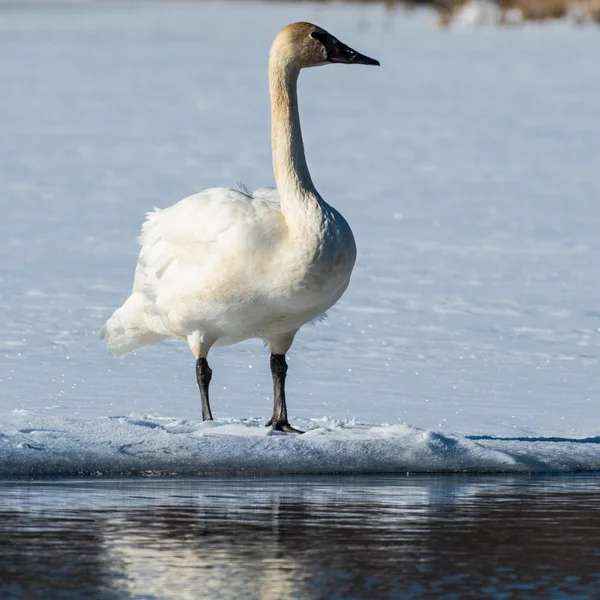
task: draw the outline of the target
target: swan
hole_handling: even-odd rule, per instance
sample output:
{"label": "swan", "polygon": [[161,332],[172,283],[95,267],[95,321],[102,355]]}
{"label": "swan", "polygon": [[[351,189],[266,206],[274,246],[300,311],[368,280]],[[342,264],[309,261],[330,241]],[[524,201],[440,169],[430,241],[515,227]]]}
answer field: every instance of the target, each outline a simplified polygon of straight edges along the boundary
{"label": "swan", "polygon": [[300,327],[316,319],[337,302],[348,286],[356,257],[356,248],[352,230],[340,213],[324,201],[313,184],[306,161],[301,133],[297,97],[297,80],[301,69],[333,63],[379,65],[378,61],[358,53],[318,26],[301,22],[287,25],[275,37],[269,55],[269,77],[272,120],[272,153],[276,189],[260,189],[251,194],[245,189],[212,188],[191,196],[166,209],[156,209],[148,214],[138,241],[141,246],[131,294],[106,322],[100,334],[109,350],[116,356],[121,356],[138,348],[171,337],[186,339],[196,359],[196,376],[201,398],[203,421],[213,420],[209,399],[209,385],[213,375],[206,358],[212,347],[231,345],[250,338],[263,339],[271,352],[270,363],[274,387],[274,411],[267,425],[281,432],[303,433],[288,423],[285,389],[287,366],[285,357]]}

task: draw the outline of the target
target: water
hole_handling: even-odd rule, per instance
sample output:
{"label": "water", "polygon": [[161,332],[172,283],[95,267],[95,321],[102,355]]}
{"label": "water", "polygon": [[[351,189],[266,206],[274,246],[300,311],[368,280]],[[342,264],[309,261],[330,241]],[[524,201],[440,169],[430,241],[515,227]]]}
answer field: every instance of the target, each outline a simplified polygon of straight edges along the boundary
{"label": "water", "polygon": [[80,599],[165,598],[355,599],[411,598],[596,598],[600,592],[600,478],[596,476],[544,477],[396,477],[330,478],[75,480],[28,482],[13,481],[0,484],[0,597],[4,600],[35,597]]}

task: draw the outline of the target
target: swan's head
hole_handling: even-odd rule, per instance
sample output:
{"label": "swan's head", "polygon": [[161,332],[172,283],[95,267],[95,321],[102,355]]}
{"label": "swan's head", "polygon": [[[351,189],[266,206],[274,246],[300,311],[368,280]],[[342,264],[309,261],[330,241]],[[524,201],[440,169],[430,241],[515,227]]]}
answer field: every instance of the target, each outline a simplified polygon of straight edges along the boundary
{"label": "swan's head", "polygon": [[310,23],[298,22],[286,26],[278,33],[271,47],[271,60],[281,64],[292,64],[299,69],[303,68],[323,65],[331,63],[375,65],[379,66],[380,62],[359,53],[343,43],[323,29]]}

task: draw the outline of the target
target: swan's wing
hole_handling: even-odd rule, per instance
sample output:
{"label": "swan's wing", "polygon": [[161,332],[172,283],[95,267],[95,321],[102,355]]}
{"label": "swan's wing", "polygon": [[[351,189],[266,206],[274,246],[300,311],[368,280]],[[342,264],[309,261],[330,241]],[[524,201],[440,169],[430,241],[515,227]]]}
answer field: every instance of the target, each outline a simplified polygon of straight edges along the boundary
{"label": "swan's wing", "polygon": [[250,195],[255,199],[262,200],[268,202],[276,204],[280,204],[280,199],[279,194],[276,188],[259,188]]}
{"label": "swan's wing", "polygon": [[278,237],[284,225],[283,216],[272,192],[255,197],[246,192],[225,188],[212,188],[187,198],[168,208],[149,213],[138,240],[141,246],[134,282],[133,292],[143,294],[149,302],[155,302],[159,296],[166,298],[181,298],[184,302],[189,295],[197,296],[202,286],[210,285],[210,280],[223,282],[228,276],[224,267],[229,257],[235,257],[238,267],[244,268],[244,261],[239,258],[268,251],[269,247]]}

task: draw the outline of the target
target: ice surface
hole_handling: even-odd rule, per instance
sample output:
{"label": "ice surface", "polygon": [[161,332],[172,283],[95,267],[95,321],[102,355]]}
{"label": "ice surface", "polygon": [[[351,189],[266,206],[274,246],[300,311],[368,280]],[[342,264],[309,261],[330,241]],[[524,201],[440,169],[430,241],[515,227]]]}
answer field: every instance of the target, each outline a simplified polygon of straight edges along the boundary
{"label": "ice surface", "polygon": [[[563,24],[506,29],[462,27],[440,32],[426,14],[389,13],[379,6],[291,3],[75,3],[44,5],[0,3],[0,287],[0,474],[151,470],[199,471],[206,455],[227,471],[272,469],[274,453],[281,471],[336,470],[345,464],[372,470],[554,470],[597,468],[599,444],[522,439],[596,439],[600,432],[599,190],[600,120],[598,109],[597,31]],[[251,189],[272,184],[266,59],[273,34],[285,23],[300,19],[317,22],[360,51],[381,60],[381,69],[334,66],[302,73],[299,94],[308,160],[317,188],[350,220],[360,252],[351,286],[325,322],[302,329],[289,356],[288,397],[291,422],[316,429],[302,438],[287,439],[257,427],[271,415],[271,385],[266,351],[258,341],[212,352],[212,408],[217,418],[236,420],[210,428],[197,424],[200,408],[191,353],[179,342],[165,342],[118,361],[109,356],[95,332],[130,291],[137,250],[134,240],[148,209],[165,206],[206,187],[244,182]],[[153,429],[114,415],[152,414]],[[512,441],[468,440],[466,436],[518,438]],[[370,425],[331,426],[353,420]],[[170,433],[177,422],[190,430]]]}
{"label": "ice surface", "polygon": [[407,425],[371,426],[325,419],[299,422],[308,431],[303,435],[288,435],[273,431],[255,419],[205,423],[140,415],[85,419],[24,414],[16,415],[0,438],[0,473],[5,476],[174,474],[179,475],[216,474],[346,474],[432,472],[564,472],[600,470],[600,437],[583,440],[563,439],[467,439],[414,428]]}

